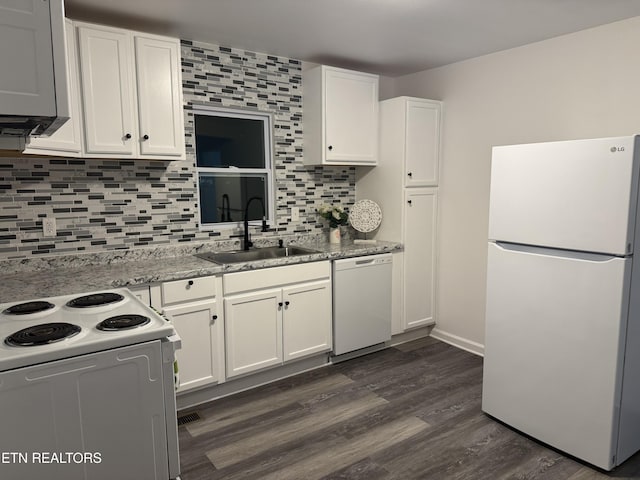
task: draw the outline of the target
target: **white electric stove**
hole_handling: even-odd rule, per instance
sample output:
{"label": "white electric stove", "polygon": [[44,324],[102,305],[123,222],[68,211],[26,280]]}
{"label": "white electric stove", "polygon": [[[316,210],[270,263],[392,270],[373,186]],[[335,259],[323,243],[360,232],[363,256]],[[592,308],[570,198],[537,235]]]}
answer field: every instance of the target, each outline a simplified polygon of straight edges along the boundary
{"label": "white electric stove", "polygon": [[113,289],[103,291],[0,304],[0,425],[9,435],[0,435],[0,450],[3,454],[0,470],[1,479],[46,478],[53,480],[127,478],[162,480],[179,478],[179,467],[174,376],[175,349],[180,348],[180,340],[169,322],[126,289]]}
{"label": "white electric stove", "polygon": [[171,336],[175,333],[171,324],[156,312],[144,304],[126,288],[53,297],[29,301],[0,304],[0,372],[20,367],[118,347]]}

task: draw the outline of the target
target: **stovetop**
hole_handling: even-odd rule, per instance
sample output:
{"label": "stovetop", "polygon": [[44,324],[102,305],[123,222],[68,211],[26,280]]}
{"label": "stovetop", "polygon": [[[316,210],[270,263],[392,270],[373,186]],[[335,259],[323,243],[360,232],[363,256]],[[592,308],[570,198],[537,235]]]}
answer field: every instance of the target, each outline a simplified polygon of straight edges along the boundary
{"label": "stovetop", "polygon": [[0,371],[4,371],[45,362],[96,352],[168,337],[175,333],[173,327],[168,321],[126,289],[111,289],[100,291],[37,299],[33,300],[0,304]]}

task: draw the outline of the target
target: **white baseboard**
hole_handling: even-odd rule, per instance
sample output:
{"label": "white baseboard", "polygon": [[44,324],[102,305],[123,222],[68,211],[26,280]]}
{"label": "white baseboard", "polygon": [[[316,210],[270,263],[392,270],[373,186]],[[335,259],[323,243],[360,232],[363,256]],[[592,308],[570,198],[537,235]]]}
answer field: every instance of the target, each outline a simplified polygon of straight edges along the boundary
{"label": "white baseboard", "polygon": [[421,338],[429,336],[433,328],[433,324],[428,326],[422,327],[407,331],[399,334],[393,335],[391,339],[387,344],[392,347],[400,344],[415,340]]}
{"label": "white baseboard", "polygon": [[203,388],[177,394],[176,399],[178,411],[193,407],[227,396],[245,391],[318,368],[329,366],[329,353],[325,353],[289,363],[279,367],[271,368],[258,372],[230,379],[223,383],[211,385]]}
{"label": "white baseboard", "polygon": [[431,332],[431,336],[439,340],[461,349],[480,356],[484,356],[484,345],[461,337],[444,331],[436,327]]}

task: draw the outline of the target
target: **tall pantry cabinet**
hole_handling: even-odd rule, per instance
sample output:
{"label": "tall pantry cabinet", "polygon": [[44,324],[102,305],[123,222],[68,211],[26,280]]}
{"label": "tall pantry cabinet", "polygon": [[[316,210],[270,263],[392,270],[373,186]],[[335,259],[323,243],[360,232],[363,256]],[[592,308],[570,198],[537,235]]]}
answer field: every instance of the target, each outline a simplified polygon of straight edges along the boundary
{"label": "tall pantry cabinet", "polygon": [[381,225],[374,237],[381,240],[397,241],[404,244],[404,251],[394,254],[394,277],[392,333],[397,334],[419,327],[435,324],[435,267],[440,138],[442,102],[410,97],[398,97],[380,102],[380,137],[378,166],[370,169],[361,168],[356,171],[356,199],[372,199],[381,206],[383,217]]}

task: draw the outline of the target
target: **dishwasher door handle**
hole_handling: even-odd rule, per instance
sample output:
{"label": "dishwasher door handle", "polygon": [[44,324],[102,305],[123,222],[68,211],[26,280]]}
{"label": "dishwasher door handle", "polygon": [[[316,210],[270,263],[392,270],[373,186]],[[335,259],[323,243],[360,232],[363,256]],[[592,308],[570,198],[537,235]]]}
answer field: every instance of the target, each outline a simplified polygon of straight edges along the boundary
{"label": "dishwasher door handle", "polygon": [[357,260],[355,263],[355,265],[363,265],[370,264],[374,262],[374,259],[369,259],[365,260]]}

